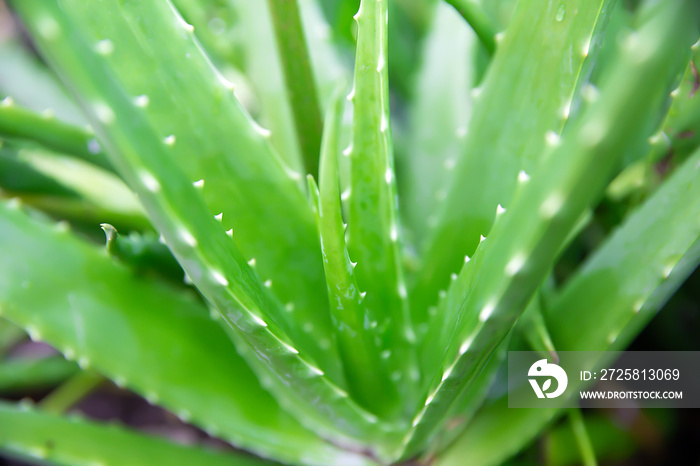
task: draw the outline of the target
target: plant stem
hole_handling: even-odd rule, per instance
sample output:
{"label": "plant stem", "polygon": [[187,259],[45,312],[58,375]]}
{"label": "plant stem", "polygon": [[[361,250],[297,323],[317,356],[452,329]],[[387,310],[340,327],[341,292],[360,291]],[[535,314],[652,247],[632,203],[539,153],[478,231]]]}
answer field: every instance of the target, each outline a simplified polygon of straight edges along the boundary
{"label": "plant stem", "polygon": [[96,388],[105,380],[99,373],[91,371],[80,371],[44,398],[39,404],[43,411],[58,414],[63,413]]}
{"label": "plant stem", "polygon": [[582,461],[585,466],[597,466],[597,461],[595,456],[595,452],[588,435],[580,408],[576,407],[569,410],[568,416],[581,457]]}
{"label": "plant stem", "polygon": [[497,32],[495,25],[481,7],[475,0],[446,0],[447,3],[454,7],[469,24],[477,35],[490,55],[493,55],[496,47],[495,36]]}
{"label": "plant stem", "polygon": [[286,87],[291,106],[294,122],[301,151],[307,173],[317,177],[318,173],[320,147],[322,127],[321,115],[311,67],[311,63],[303,31],[297,0],[268,0],[270,12],[272,19]]}

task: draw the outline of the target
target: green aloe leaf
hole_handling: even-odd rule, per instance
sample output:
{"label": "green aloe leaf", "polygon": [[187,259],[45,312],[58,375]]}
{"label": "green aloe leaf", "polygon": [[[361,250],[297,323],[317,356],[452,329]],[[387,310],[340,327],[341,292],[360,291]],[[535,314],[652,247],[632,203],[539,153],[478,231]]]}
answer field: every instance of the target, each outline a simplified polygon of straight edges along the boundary
{"label": "green aloe leaf", "polygon": [[32,338],[47,342],[84,368],[93,368],[121,386],[131,389],[153,403],[161,404],[182,418],[235,445],[278,460],[311,464],[330,464],[345,460],[363,465],[363,459],[325,443],[280,409],[276,401],[261,388],[257,378],[236,352],[225,332],[210,317],[208,310],[194,297],[140,276],[109,258],[102,249],[79,240],[62,228],[29,218],[14,201],[0,203],[0,273],[4,278],[0,285],[0,300],[3,316],[26,330]]}
{"label": "green aloe leaf", "polygon": [[401,197],[402,218],[405,222],[413,244],[421,244],[429,230],[427,219],[441,203],[441,198],[446,195],[445,184],[454,172],[452,168],[463,149],[464,138],[471,111],[471,97],[469,91],[474,81],[471,70],[474,58],[475,44],[474,35],[450,6],[440,1],[437,6],[431,27],[422,49],[422,66],[416,78],[414,97],[409,108],[409,122],[402,139],[406,141],[397,153],[398,184]]}
{"label": "green aloe leaf", "polygon": [[[586,350],[604,350],[614,343],[616,347],[624,348],[630,341],[631,336],[622,331],[631,326],[635,328],[634,336],[639,329],[635,322],[648,321],[659,307],[647,302],[674,271],[700,233],[700,224],[697,220],[700,204],[694,197],[700,192],[700,153],[696,152],[694,156],[677,169],[676,174],[670,179],[636,212],[611,237],[560,290],[545,311],[545,317],[555,346],[561,351]],[[567,309],[566,314],[577,323],[575,329],[563,322],[562,309]],[[595,306],[599,306],[606,311],[599,311]],[[625,280],[619,279],[624,274]]]}
{"label": "green aloe leaf", "polygon": [[54,387],[67,379],[79,371],[78,365],[59,356],[52,356],[38,359],[22,358],[7,360],[0,362],[0,393],[17,395],[35,390],[43,390]]}
{"label": "green aloe leaf", "polygon": [[[682,50],[690,45],[693,13],[689,4],[679,3],[659,10],[655,17],[637,32],[629,33],[621,46],[616,65],[602,85],[600,91],[591,89],[587,92],[589,103],[561,140],[557,142],[532,179],[522,171],[518,177],[519,185],[509,210],[498,209],[498,217],[487,239],[483,237],[473,259],[464,265],[461,273],[456,277],[446,299],[460,300],[458,305],[448,307],[453,313],[441,314],[436,324],[449,331],[440,333],[442,338],[433,340],[429,330],[427,344],[446,349],[438,372],[430,383],[424,405],[414,417],[413,424],[416,430],[408,450],[418,449],[443,418],[445,411],[462,391],[468,390],[549,272],[559,252],[587,209],[599,198],[613,174],[620,156],[628,144],[645,137],[641,123],[647,113],[654,110],[655,97],[669,92],[669,74],[675,76],[677,59],[665,50]],[[564,349],[552,335],[557,350]],[[651,96],[642,102],[637,95]],[[427,361],[432,368],[437,361]]]}
{"label": "green aloe leaf", "polygon": [[355,272],[360,291],[367,294],[363,299],[369,321],[375,322],[382,341],[382,351],[388,351],[387,369],[403,393],[410,392],[420,377],[414,351],[410,345],[415,339],[408,308],[407,291],[401,263],[400,240],[401,235],[398,211],[391,131],[389,119],[389,102],[387,68],[387,38],[388,16],[387,0],[363,0],[355,17],[358,24],[358,39],[353,90],[348,97],[353,106],[352,143],[343,153],[350,157],[351,175],[348,222],[348,246],[350,257],[356,263]]}
{"label": "green aloe leaf", "polygon": [[260,119],[271,131],[270,142],[291,168],[301,173],[303,172],[303,162],[299,145],[279,59],[267,1],[252,2],[243,0],[235,2],[235,8],[241,19],[239,28],[244,32],[242,44],[245,55],[244,70],[250,78],[259,109]]}
{"label": "green aloe leaf", "polygon": [[674,100],[663,128],[663,133],[659,134],[657,138],[665,142],[670,142],[675,156],[682,160],[691,154],[700,143],[700,97],[698,93],[698,70],[700,66],[700,40],[692,46],[692,59],[678,88],[673,91],[672,96]]}
{"label": "green aloe leaf", "polygon": [[90,131],[58,120],[51,114],[41,115],[16,105],[11,97],[7,97],[0,102],[0,136],[8,138],[16,138],[34,141],[48,148],[61,153],[74,156],[104,169],[111,170],[111,165],[107,160],[98,142]]}
{"label": "green aloe leaf", "polygon": [[239,29],[241,19],[238,12],[232,6],[232,2],[228,0],[175,0],[173,3],[186,21],[195,27],[195,34],[205,50],[217,66],[223,67],[225,72],[241,71],[244,58],[242,42],[244,38]]}
{"label": "green aloe leaf", "polygon": [[455,8],[470,25],[478,36],[481,42],[489,54],[493,56],[496,46],[496,37],[497,30],[491,19],[482,8],[480,4],[477,0],[447,0],[447,2]]}
{"label": "green aloe leaf", "polygon": [[[259,107],[261,119],[271,129],[270,141],[291,168],[300,172],[303,171],[299,145],[276,46],[267,1],[253,2],[242,0],[231,2],[240,19],[239,27],[242,32],[242,46],[245,56],[245,70],[250,79]],[[299,0],[299,6],[307,45],[309,50],[314,80],[322,110],[327,105],[339,79],[346,79],[346,73],[330,41],[328,25],[322,17],[319,6],[315,0]]]}
{"label": "green aloe leaf", "polygon": [[43,463],[60,464],[110,464],[148,465],[157,464],[184,465],[197,464],[239,466],[253,466],[273,463],[258,459],[236,452],[219,452],[197,447],[187,447],[142,434],[138,434],[117,425],[103,425],[74,417],[68,418],[46,413],[23,405],[18,405],[2,402],[0,406],[0,449],[20,458]]}
{"label": "green aloe leaf", "polygon": [[[168,1],[154,3],[107,1],[97,10],[78,0],[61,1],[60,10],[56,3],[32,0],[15,4],[49,62],[79,99],[89,115],[101,142],[108,151],[130,152],[119,144],[140,144],[141,135],[146,133],[159,152],[192,183],[196,183],[212,217],[221,213],[224,230],[233,230],[234,242],[248,262],[254,260],[256,273],[292,312],[284,311],[277,314],[277,322],[336,381],[342,379],[337,371],[337,354],[327,343],[327,335],[332,332],[324,290],[323,272],[313,215],[303,190],[302,176],[288,168],[271,148],[267,131],[257,126],[235,98],[230,84],[213,66],[194,37],[191,28]],[[115,145],[114,131],[133,118],[132,134]],[[113,99],[118,99],[123,110],[118,112]],[[307,325],[294,325],[294,321],[304,321]],[[105,81],[109,86],[97,85]]]}
{"label": "green aloe leaf", "polygon": [[[360,407],[347,395],[335,351],[328,340],[330,321],[324,294],[312,299],[324,301],[316,307],[299,307],[280,301],[281,287],[302,296],[314,264],[322,262],[318,252],[301,258],[290,257],[289,250],[307,254],[304,245],[318,247],[318,237],[312,230],[309,237],[291,235],[280,219],[296,213],[313,215],[308,202],[288,204],[303,194],[294,180],[287,175],[271,152],[263,154],[252,165],[263,164],[270,177],[277,173],[282,177],[277,184],[253,185],[242,201],[246,209],[256,205],[261,209],[245,228],[264,236],[265,204],[273,209],[288,208],[275,219],[274,235],[286,234],[274,241],[257,236],[254,241],[268,249],[283,245],[284,258],[278,258],[277,265],[305,266],[294,276],[286,275],[278,287],[264,273],[255,256],[248,260],[239,241],[232,241],[218,215],[214,216],[206,202],[208,185],[193,181],[181,169],[174,135],[163,138],[157,131],[158,125],[149,119],[142,102],[127,94],[104,57],[116,56],[119,49],[111,42],[91,44],[80,34],[80,28],[60,12],[54,2],[22,2],[16,5],[62,74],[68,74],[67,81],[82,84],[76,91],[92,120],[108,155],[119,172],[136,193],[169,247],[192,281],[208,300],[214,304],[231,328],[242,352],[242,344],[254,351],[244,351],[244,356],[286,409],[292,412],[305,424],[323,436],[343,442],[376,445],[381,455],[394,440],[378,433],[391,427],[378,425],[376,417]],[[265,138],[255,130],[247,116],[241,111],[230,91],[205,62],[209,85],[220,92],[218,111],[229,110],[228,117],[236,117],[239,124],[233,126],[240,134],[240,140],[267,146]],[[174,41],[182,42],[180,50],[191,50],[189,59],[193,61],[200,46],[192,39],[191,31],[169,3],[154,5],[158,12],[148,16]],[[216,187],[224,188],[222,175],[229,168],[247,158],[242,151],[235,158],[219,155],[215,162],[217,173],[212,173]],[[117,16],[128,23],[146,4],[121,4],[122,16]],[[232,179],[240,180],[240,175],[232,174],[224,184],[234,190],[242,189],[251,179],[232,184]],[[86,13],[77,1],[70,9],[64,2],[61,9],[77,13]],[[281,193],[285,186],[289,188],[286,198],[274,201],[274,192]],[[301,217],[299,223],[289,224],[291,229],[305,226]],[[217,201],[230,200],[218,190]],[[224,106],[226,94],[231,99],[232,107]],[[130,52],[129,57],[119,56],[130,62],[134,58]],[[298,289],[289,288],[298,279]],[[248,173],[252,167],[238,167]]]}
{"label": "green aloe leaf", "polygon": [[78,194],[74,191],[62,185],[54,179],[33,168],[30,164],[19,158],[20,148],[12,144],[4,142],[0,148],[0,186],[4,191],[10,195],[22,195],[26,194],[43,195],[48,195],[77,198]]}
{"label": "green aloe leaf", "polygon": [[150,230],[151,226],[136,198],[119,178],[93,165],[77,159],[40,148],[33,144],[26,144],[19,142],[6,142],[0,149],[0,185],[8,197],[19,196],[25,202],[63,219],[87,225],[92,229],[99,222],[109,221],[123,228],[139,230]]}
{"label": "green aloe leaf", "polygon": [[81,202],[92,205],[95,211],[91,217],[97,217],[98,221],[107,221],[141,230],[147,230],[151,228],[150,223],[136,197],[122,181],[112,173],[107,172],[81,160],[42,149],[29,147],[18,150],[17,159],[27,164],[34,170],[55,181],[78,194]]}
{"label": "green aloe leaf", "polygon": [[106,250],[109,255],[133,268],[138,273],[151,273],[157,276],[181,283],[185,281],[185,274],[169,250],[154,234],[147,232],[143,234],[132,232],[127,236],[120,235],[115,227],[106,223],[100,225],[106,236]]}
{"label": "green aloe leaf", "polygon": [[311,179],[310,191],[315,204],[319,226],[330,307],[336,330],[336,337],[350,390],[359,401],[374,412],[385,415],[398,406],[396,389],[389,379],[380,359],[380,345],[376,343],[377,333],[370,319],[354,273],[355,264],[350,260],[345,241],[345,227],[342,216],[340,194],[340,181],[338,169],[339,135],[343,108],[342,102],[337,98],[327,115],[325,123],[320,166],[320,193]]}
{"label": "green aloe leaf", "polygon": [[[662,119],[653,114],[649,117],[650,127],[656,124],[656,132],[646,140],[640,141],[632,147],[627,149],[625,156],[626,161],[630,162],[609,186],[606,193],[611,200],[618,202],[628,197],[633,205],[643,199],[664,180],[658,169],[660,163],[668,163],[675,165],[686,159],[700,143],[698,136],[700,129],[700,98],[696,98],[697,67],[700,63],[700,44],[696,43],[690,50],[682,50],[691,57],[688,65],[677,87],[667,96],[661,96],[662,100],[666,100],[669,108]],[[603,47],[603,53],[610,54],[609,47]],[[632,23],[631,18],[625,23]],[[613,57],[605,57],[608,61]]]}
{"label": "green aloe leaf", "polygon": [[310,57],[303,30],[300,11],[297,0],[267,0],[268,5],[273,25],[288,98],[291,107],[294,125],[299,143],[306,173],[317,176],[321,143],[322,123],[318,97],[311,67]]}
{"label": "green aloe leaf", "polygon": [[471,255],[478,245],[480,236],[487,234],[495,218],[496,207],[499,203],[507,207],[515,191],[517,174],[521,169],[531,174],[547,151],[547,141],[555,140],[573,111],[571,105],[574,94],[573,90],[580,77],[585,60],[595,55],[597,36],[606,22],[612,2],[607,0],[570,0],[546,3],[536,0],[526,0],[518,3],[514,17],[502,38],[482,84],[474,90],[473,116],[467,126],[463,152],[453,166],[454,174],[437,214],[426,220],[435,227],[420,248],[423,259],[412,287],[412,312],[417,323],[427,321],[426,310],[437,301],[439,291],[448,287],[451,274],[459,271],[464,255]]}
{"label": "green aloe leaf", "polygon": [[499,346],[489,360],[473,386],[468,390],[461,393],[457,398],[446,414],[444,428],[436,435],[428,449],[422,453],[422,457],[428,457],[442,454],[443,450],[454,442],[462,433],[465,427],[470,425],[475,415],[484,403],[498,374],[501,370],[511,344],[515,339],[512,332]]}
{"label": "green aloe leaf", "polygon": [[[636,210],[565,285],[546,312],[547,323],[557,349],[568,351],[623,349],[700,263],[700,225],[697,220],[700,209],[700,151],[696,151],[661,187],[652,197]],[[448,450],[438,464],[442,466],[469,463],[489,465],[498,464],[521,448],[535,436],[559,411],[548,409],[508,409],[506,399],[502,398],[497,403],[484,407],[454,446]],[[572,332],[570,321],[577,321],[576,332]]]}
{"label": "green aloe leaf", "polygon": [[[698,47],[700,8],[695,0],[624,2],[612,0],[327,0],[162,0],[154,3],[135,0],[7,0],[27,45],[0,44],[8,65],[0,74],[0,297],[0,351],[27,337],[51,345],[64,355],[32,364],[0,360],[0,386],[41,387],[72,371],[37,411],[0,403],[0,450],[37,461],[73,463],[92,459],[73,456],[79,431],[107,443],[104,425],[57,417],[107,378],[217,438],[269,460],[301,465],[431,463],[438,465],[502,463],[563,412],[559,409],[510,411],[501,390],[507,351],[528,348],[555,356],[555,349],[623,349],[700,261],[700,150]],[[37,428],[36,445],[29,441],[30,427],[5,434],[3,414],[64,429],[59,448]],[[317,15],[321,7],[331,16],[359,8],[352,27],[341,18],[333,30]],[[105,463],[129,462],[130,452],[93,446]],[[208,463],[203,450],[183,448],[178,462]],[[164,457],[178,457],[157,440],[137,440]],[[588,463],[593,463],[580,419],[572,417]],[[109,432],[119,446],[137,434]],[[354,72],[347,105],[338,96],[346,94],[353,54]],[[236,463],[239,454],[214,453],[215,459]],[[75,100],[65,99],[59,78]],[[104,247],[98,224],[108,237]]]}

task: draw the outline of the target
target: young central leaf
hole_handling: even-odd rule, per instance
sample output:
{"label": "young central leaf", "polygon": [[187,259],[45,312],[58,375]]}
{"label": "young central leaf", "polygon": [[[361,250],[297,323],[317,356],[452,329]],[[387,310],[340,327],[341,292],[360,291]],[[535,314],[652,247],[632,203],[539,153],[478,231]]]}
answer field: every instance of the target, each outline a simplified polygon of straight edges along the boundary
{"label": "young central leaf", "polygon": [[349,248],[351,260],[357,262],[356,271],[358,283],[365,297],[369,327],[375,328],[392,380],[406,391],[411,386],[415,386],[419,376],[416,363],[408,344],[414,337],[408,313],[406,288],[400,264],[398,213],[390,127],[387,67],[387,29],[388,21],[387,0],[363,0],[356,18],[358,25],[358,39],[353,90],[348,98],[353,104],[352,144],[345,152],[351,159],[351,191],[349,197]]}

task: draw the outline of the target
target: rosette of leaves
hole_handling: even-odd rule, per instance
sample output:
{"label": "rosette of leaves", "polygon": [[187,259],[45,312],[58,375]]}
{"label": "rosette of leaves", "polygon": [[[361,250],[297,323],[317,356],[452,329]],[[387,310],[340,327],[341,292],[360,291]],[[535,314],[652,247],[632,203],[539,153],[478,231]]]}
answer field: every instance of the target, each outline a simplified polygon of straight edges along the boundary
{"label": "rosette of leaves", "polygon": [[[13,342],[22,328],[33,340],[47,342],[64,355],[53,362],[52,382],[69,402],[41,405],[0,403],[0,448],[9,454],[57,464],[389,464],[419,458],[440,464],[496,464],[516,452],[559,414],[558,410],[507,410],[504,398],[484,403],[508,348],[528,347],[541,351],[623,349],[700,261],[700,156],[693,139],[699,123],[696,76],[698,8],[693,1],[646,2],[631,11],[611,0],[501,1],[482,6],[474,0],[408,5],[380,0],[324,3],[327,21],[313,0],[256,2],[200,0],[124,1],[14,0],[10,3],[48,69],[15,44],[4,43],[3,66],[13,71],[0,82],[1,187],[0,220],[0,314]],[[103,377],[249,454],[174,444],[127,429],[59,414],[88,391]],[[583,262],[562,257],[600,217],[594,210],[602,201],[622,212]],[[29,387],[45,373],[6,361],[0,368]],[[108,237],[106,248],[98,239],[100,224]],[[566,275],[552,273],[565,261]]]}

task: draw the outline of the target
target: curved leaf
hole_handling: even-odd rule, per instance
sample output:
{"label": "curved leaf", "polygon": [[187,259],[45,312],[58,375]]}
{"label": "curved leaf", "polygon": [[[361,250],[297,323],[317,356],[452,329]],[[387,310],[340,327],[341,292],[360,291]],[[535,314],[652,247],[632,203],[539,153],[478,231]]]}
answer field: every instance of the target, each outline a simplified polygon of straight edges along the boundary
{"label": "curved leaf", "polygon": [[[424,405],[414,417],[414,436],[408,452],[415,453],[444,419],[444,414],[461,392],[470,389],[496,349],[527,305],[533,294],[546,277],[563,245],[584,214],[602,194],[614,171],[621,152],[631,143],[647,136],[640,122],[654,109],[655,97],[669,92],[668,76],[676,74],[677,56],[667,51],[681,51],[690,45],[694,14],[689,3],[675,3],[663,9],[621,46],[616,64],[599,91],[594,91],[581,115],[544,161],[531,179],[523,171],[518,177],[519,186],[509,210],[497,210],[498,217],[487,240],[483,236],[474,260],[464,265],[459,277],[453,280],[457,294],[460,305],[450,309],[442,327],[452,330],[440,368],[429,384]],[[562,350],[557,341],[552,334],[555,348]],[[651,97],[641,101],[639,94]]]}
{"label": "curved leaf", "polygon": [[481,235],[486,235],[494,222],[497,205],[509,206],[517,185],[516,180],[519,169],[531,173],[548,151],[547,140],[556,139],[570,115],[574,89],[588,55],[597,51],[594,45],[601,23],[605,24],[613,0],[568,0],[544,3],[539,0],[527,0],[518,3],[514,17],[505,31],[482,84],[473,91],[474,106],[472,117],[467,127],[463,152],[454,165],[454,175],[438,211],[430,221],[434,226],[421,248],[422,260],[411,290],[412,313],[417,324],[427,320],[427,309],[437,301],[439,291],[447,288],[451,274],[459,271],[463,255],[471,255],[477,246]]}
{"label": "curved leaf", "polygon": [[349,197],[348,234],[348,248],[351,259],[357,263],[355,270],[360,291],[367,294],[364,299],[369,321],[376,322],[382,340],[382,350],[390,352],[385,365],[402,395],[409,400],[420,377],[414,350],[411,344],[415,339],[408,306],[406,285],[401,264],[400,237],[392,140],[390,124],[387,60],[388,0],[362,0],[356,18],[358,25],[358,38],[353,89],[348,97],[353,106],[352,143],[343,153],[350,158],[351,178]]}
{"label": "curved leaf", "polygon": [[186,447],[154,437],[135,433],[116,425],[103,425],[76,418],[66,418],[46,413],[23,406],[0,402],[0,449],[23,458],[43,463],[48,462],[55,464],[94,464],[146,466],[156,464],[182,465],[203,464],[215,466],[257,466],[275,464],[236,452],[218,452],[198,447]]}
{"label": "curved leaf", "polygon": [[[94,47],[80,32],[81,28],[61,12],[68,10],[78,15],[85,14],[83,2],[62,2],[60,10],[54,2],[33,1],[15,4],[45,48],[44,52],[71,82],[81,84],[75,90],[93,121],[107,153],[118,171],[137,194],[153,222],[192,281],[231,327],[240,352],[280,402],[304,424],[322,436],[347,445],[376,445],[378,453],[394,441],[387,433],[393,427],[378,424],[375,416],[360,407],[346,393],[335,348],[323,344],[332,330],[324,293],[312,296],[319,306],[284,305],[280,300],[280,286],[302,297],[316,262],[322,268],[317,248],[312,256],[304,246],[318,245],[318,236],[311,230],[311,237],[293,234],[279,224],[281,217],[307,212],[313,222],[311,209],[295,181],[282,171],[278,160],[268,152],[249,162],[270,176],[285,175],[267,188],[256,182],[235,206],[247,209],[259,203],[290,211],[281,212],[274,225],[265,226],[264,206],[245,227],[251,232],[260,228],[273,230],[277,240],[266,237],[270,231],[254,237],[255,243],[275,254],[284,252],[284,256],[276,258],[275,267],[304,266],[304,273],[285,275],[278,285],[266,279],[256,259],[247,260],[242,247],[227,234],[219,216],[213,216],[206,202],[208,194],[216,193],[218,202],[231,200],[221,192],[207,191],[207,181],[193,183],[177,163],[185,156],[189,161],[191,153],[181,153],[174,135],[161,138],[141,99],[136,101],[125,92],[123,82],[113,75],[119,70],[101,58],[117,52],[103,42]],[[168,3],[117,3],[115,22],[145,21],[158,29],[157,37],[169,34],[180,46],[176,55],[188,50],[193,61],[200,48],[192,38],[191,29]],[[209,81],[192,86],[215,89],[214,94],[201,97],[208,117],[219,112],[236,123],[237,142],[265,148],[267,143],[238,105],[230,91],[206,62],[206,69],[184,65],[180,68],[203,72]],[[237,152],[236,157],[220,156],[208,160],[218,168],[213,176],[221,189],[243,189],[254,177],[249,166],[240,166],[247,157]],[[232,183],[242,174],[221,177],[232,165],[253,177],[242,183]],[[289,190],[283,200],[271,198],[273,191],[281,195],[286,186]],[[290,228],[306,228],[300,217]],[[117,56],[131,63],[134,59],[131,54]],[[301,263],[295,261],[297,252],[305,257]],[[187,134],[199,134],[195,129],[189,128]],[[148,13],[140,16],[141,8],[149,9]],[[222,137],[231,139],[231,132],[227,131]],[[299,279],[298,288],[291,287]]]}
{"label": "curved leaf", "polygon": [[[547,323],[558,350],[623,349],[643,328],[700,262],[700,155],[697,150],[657,192],[626,220],[619,228],[565,285],[546,312]],[[448,449],[437,464],[443,466],[471,463],[488,465],[499,464],[533,439],[559,411],[551,409],[509,409],[504,396],[498,402],[482,408],[454,446]],[[571,321],[582,323],[572,327]]]}
{"label": "curved leaf", "polygon": [[362,464],[365,460],[323,442],[283,411],[272,397],[262,389],[254,374],[236,352],[222,328],[211,319],[205,306],[193,297],[133,273],[109,258],[102,248],[86,244],[60,228],[30,218],[12,201],[0,203],[0,276],[0,302],[3,316],[25,329],[32,338],[48,342],[84,368],[91,367],[115,382],[140,394],[150,401],[161,405],[212,434],[262,455],[285,461],[324,465],[342,460]]}
{"label": "curved leaf", "polygon": [[395,387],[389,379],[380,359],[380,345],[376,343],[377,332],[370,319],[354,273],[355,264],[351,262],[347,250],[341,208],[340,180],[338,170],[339,143],[338,139],[343,107],[337,97],[325,120],[320,167],[320,192],[311,182],[310,190],[316,207],[330,304],[340,354],[343,359],[345,374],[352,394],[362,404],[378,414],[385,415],[395,409],[399,402]]}
{"label": "curved leaf", "polygon": [[[223,213],[221,221],[225,231],[233,228],[235,244],[247,261],[255,258],[255,269],[262,282],[270,281],[272,291],[285,304],[295,309],[294,314],[282,310],[275,317],[278,323],[322,368],[338,384],[342,379],[337,368],[337,352],[321,344],[332,330],[325,295],[325,285],[313,215],[303,192],[302,176],[288,168],[271,148],[267,132],[254,122],[235,98],[231,85],[211,63],[194,37],[191,26],[185,22],[169,1],[149,2],[124,2],[117,0],[102,0],[99,8],[79,0],[45,1],[15,1],[15,8],[26,23],[44,56],[78,98],[89,116],[100,141],[110,157],[132,151],[144,154],[147,136],[191,184],[196,182],[211,217]],[[115,142],[116,132],[128,123],[134,131],[138,120],[140,127],[125,139]],[[312,323],[305,326],[294,325],[294,319]],[[120,174],[125,175],[123,166],[114,165]]]}

